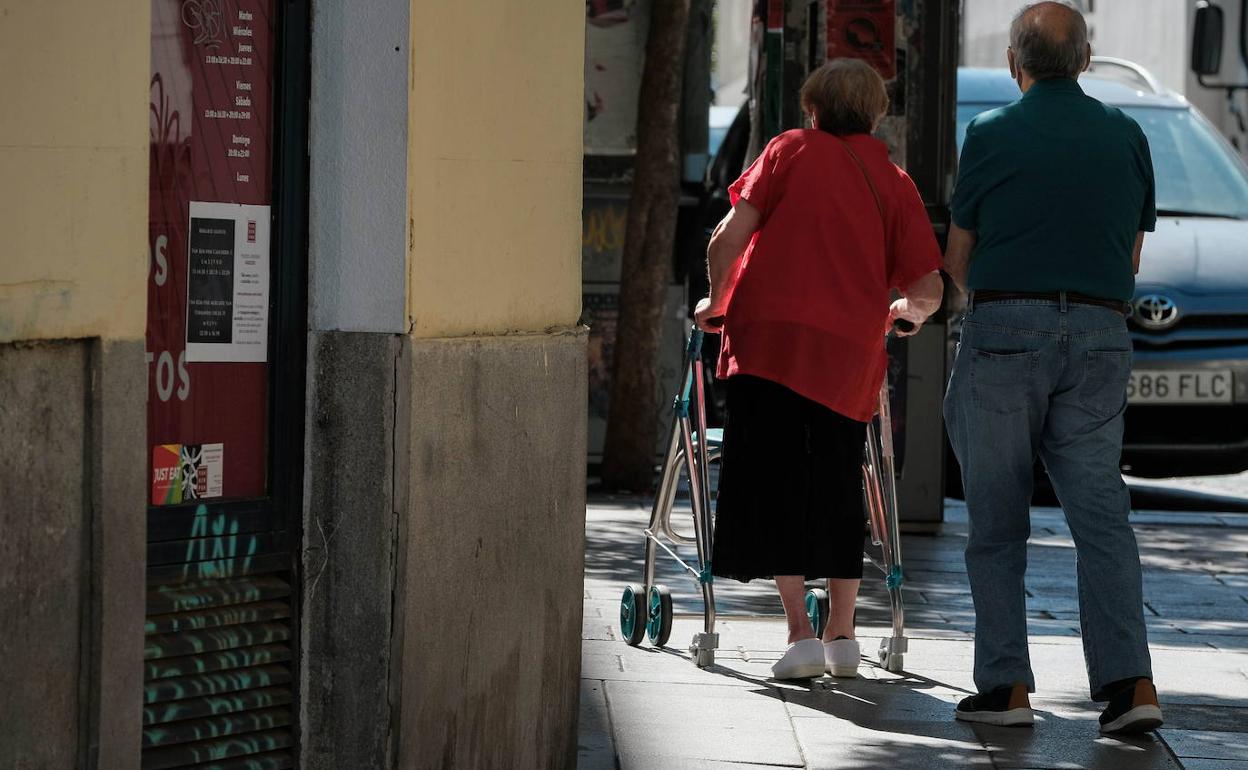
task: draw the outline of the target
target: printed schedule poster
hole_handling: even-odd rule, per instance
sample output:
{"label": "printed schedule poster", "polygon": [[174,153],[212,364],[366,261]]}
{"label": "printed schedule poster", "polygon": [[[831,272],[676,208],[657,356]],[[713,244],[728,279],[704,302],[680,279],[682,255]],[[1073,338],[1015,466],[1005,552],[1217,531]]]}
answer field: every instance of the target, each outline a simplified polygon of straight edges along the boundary
{"label": "printed schedule poster", "polygon": [[267,362],[269,289],[269,206],[191,201],[189,207],[186,320],[186,357],[188,362]]}

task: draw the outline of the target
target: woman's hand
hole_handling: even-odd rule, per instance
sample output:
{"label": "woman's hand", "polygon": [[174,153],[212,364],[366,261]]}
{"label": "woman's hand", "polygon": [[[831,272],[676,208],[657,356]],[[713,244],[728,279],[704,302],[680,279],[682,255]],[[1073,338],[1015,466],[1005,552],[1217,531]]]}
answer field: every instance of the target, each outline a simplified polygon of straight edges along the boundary
{"label": "woman's hand", "polygon": [[[884,334],[891,332],[899,337],[905,337],[912,336],[918,333],[929,314],[915,307],[905,298],[897,299],[891,306]],[[909,322],[912,326],[906,330],[894,327],[894,322],[900,319]]]}
{"label": "woman's hand", "polygon": [[709,333],[721,333],[723,325],[725,310],[708,297],[700,300],[697,304],[695,310],[695,322],[702,331]]}
{"label": "woman's hand", "polygon": [[[941,307],[943,295],[943,279],[938,271],[933,271],[917,279],[909,286],[902,289],[903,298],[896,301],[891,305],[885,334],[891,331],[900,337],[913,336],[919,332],[924,322]],[[914,326],[905,330],[893,328],[893,322],[900,319],[908,322]]]}

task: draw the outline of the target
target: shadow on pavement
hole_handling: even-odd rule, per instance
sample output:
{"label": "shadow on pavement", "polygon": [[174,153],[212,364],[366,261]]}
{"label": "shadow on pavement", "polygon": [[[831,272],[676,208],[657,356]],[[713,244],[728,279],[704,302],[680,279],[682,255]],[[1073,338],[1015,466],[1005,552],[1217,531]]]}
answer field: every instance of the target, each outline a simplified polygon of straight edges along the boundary
{"label": "shadow on pavement", "polygon": [[1133,508],[1139,510],[1153,510],[1234,513],[1248,513],[1248,499],[1193,490],[1128,481]]}
{"label": "shadow on pavement", "polygon": [[[1007,728],[961,722],[953,718],[954,702],[969,691],[958,686],[913,673],[889,674],[872,666],[863,665],[869,675],[855,679],[820,678],[807,685],[758,679],[719,665],[707,670],[758,686],[753,693],[785,702],[804,750],[813,755],[835,755],[837,768],[1002,766],[1007,767],[1078,767],[1137,770],[1178,767],[1166,745],[1155,735],[1114,737],[1098,735],[1095,704],[1035,702],[1037,723],[1033,728]],[[839,721],[828,724],[827,716]]]}

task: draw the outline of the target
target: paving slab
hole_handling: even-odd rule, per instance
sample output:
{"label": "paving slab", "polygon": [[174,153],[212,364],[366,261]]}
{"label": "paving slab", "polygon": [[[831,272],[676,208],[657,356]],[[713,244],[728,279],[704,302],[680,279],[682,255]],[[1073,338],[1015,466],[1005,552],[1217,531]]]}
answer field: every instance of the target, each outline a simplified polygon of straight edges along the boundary
{"label": "paving slab", "polygon": [[802,768],[807,766],[803,763],[790,764],[786,765],[774,763],[762,764],[731,762],[673,757],[665,754],[640,754],[625,750],[619,757],[619,770],[655,770],[660,767],[664,770],[774,770],[785,767]]}
{"label": "paving slab", "polygon": [[952,720],[954,706],[967,692],[944,682],[900,676],[868,667],[863,669],[868,676],[852,679],[825,677],[806,687],[790,688],[783,691],[782,696],[793,719],[825,719],[829,716],[864,727],[878,730],[885,726],[895,726],[898,721],[925,722],[922,732],[937,737],[951,737],[970,732]]}
{"label": "paving slab", "polygon": [[765,685],[747,688],[723,685],[655,684],[644,682],[613,681],[605,684],[612,711],[613,724],[618,728],[622,726],[644,726],[656,723],[693,723],[699,728],[738,728],[747,725],[750,729],[773,730],[788,730],[790,719],[780,692]]}
{"label": "paving slab", "polygon": [[[1203,730],[1233,732],[1242,732],[1248,725],[1248,705],[1236,707],[1221,705],[1210,706],[1202,705],[1167,704],[1164,713],[1167,734],[1174,730]],[[1248,755],[1243,758],[1248,762]]]}
{"label": "paving slab", "polygon": [[[613,726],[619,756],[637,758],[637,767],[666,767],[669,760],[697,760],[763,764],[802,767],[804,760],[793,732],[790,728],[778,729],[753,728],[747,720],[733,727],[701,725],[694,714],[677,723],[656,720],[648,724],[635,723]],[[641,762],[641,757],[651,757],[649,762]]]}
{"label": "paving slab", "polygon": [[1248,760],[1225,760],[1190,758],[1182,758],[1181,761],[1185,770],[1248,770]]}
{"label": "paving slab", "polygon": [[882,768],[917,768],[936,770],[971,768],[992,769],[991,758],[981,745],[951,741],[917,739],[872,741],[868,736],[847,736],[813,720],[802,720],[797,726],[806,763],[806,768],[821,770],[845,770],[849,769],[876,770]]}
{"label": "paving slab", "polygon": [[578,770],[615,770],[615,748],[611,733],[611,722],[606,701],[604,683],[600,681],[583,679],[580,688],[580,717],[578,735]]}
{"label": "paving slab", "polygon": [[1164,733],[1165,741],[1179,758],[1191,758],[1233,760],[1243,761],[1248,760],[1248,734],[1241,732],[1227,732],[1223,731],[1167,729]]}
{"label": "paving slab", "polygon": [[1240,623],[1248,622],[1248,603],[1242,602],[1237,595],[1231,594],[1216,602],[1183,601],[1179,604],[1154,600],[1147,602],[1148,606],[1160,617],[1170,619],[1182,626],[1186,620],[1203,620],[1232,621]]}
{"label": "paving slab", "polygon": [[987,746],[995,768],[1033,768],[1081,770],[1088,767],[1103,770],[1165,770],[1182,768],[1159,738],[1151,736],[1123,739],[1099,736],[1095,717],[1074,719],[1069,715],[1041,709],[1034,728],[1008,728],[976,724],[973,731]]}

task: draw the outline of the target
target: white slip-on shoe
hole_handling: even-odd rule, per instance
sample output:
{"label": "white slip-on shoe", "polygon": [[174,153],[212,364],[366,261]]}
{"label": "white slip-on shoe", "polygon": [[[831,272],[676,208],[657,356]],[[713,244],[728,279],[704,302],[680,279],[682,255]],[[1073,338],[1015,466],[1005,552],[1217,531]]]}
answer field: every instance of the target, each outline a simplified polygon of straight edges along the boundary
{"label": "white slip-on shoe", "polygon": [[831,642],[823,643],[826,671],[837,677],[853,678],[857,676],[861,653],[860,646],[856,639],[841,638]]}
{"label": "white slip-on shoe", "polygon": [[824,673],[824,655],[820,640],[812,638],[799,641],[790,645],[781,659],[772,666],[773,677],[777,679],[807,679],[819,677]]}

